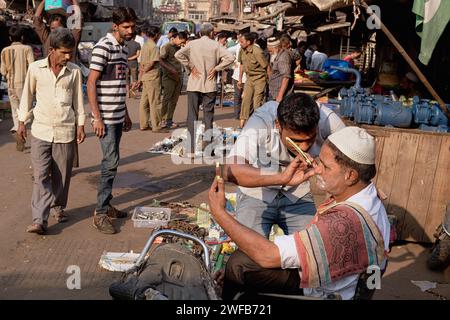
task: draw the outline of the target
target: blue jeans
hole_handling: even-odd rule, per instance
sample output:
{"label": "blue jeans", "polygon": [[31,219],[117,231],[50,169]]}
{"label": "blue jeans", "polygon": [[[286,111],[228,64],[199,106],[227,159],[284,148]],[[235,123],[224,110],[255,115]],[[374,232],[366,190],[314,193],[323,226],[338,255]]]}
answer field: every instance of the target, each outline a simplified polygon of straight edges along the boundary
{"label": "blue jeans", "polygon": [[276,224],[283,230],[286,235],[305,229],[312,219],[316,211],[316,209],[311,192],[294,202],[292,202],[280,192],[270,204],[263,201],[249,196],[238,191],[237,196],[237,200],[236,215],[239,222],[268,238],[273,225]]}
{"label": "blue jeans", "polygon": [[103,158],[101,164],[101,174],[98,186],[98,190],[96,212],[98,214],[105,214],[108,208],[109,203],[112,198],[112,189],[114,180],[116,175],[120,157],[119,148],[122,133],[123,123],[117,124],[105,125],[105,134],[103,138],[99,139],[103,155]]}

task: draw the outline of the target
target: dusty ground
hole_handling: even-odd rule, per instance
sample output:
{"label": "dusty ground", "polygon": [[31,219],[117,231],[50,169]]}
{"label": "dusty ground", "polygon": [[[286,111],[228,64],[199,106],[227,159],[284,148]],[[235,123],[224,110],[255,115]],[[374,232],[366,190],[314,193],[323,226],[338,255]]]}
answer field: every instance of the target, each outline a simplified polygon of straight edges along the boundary
{"label": "dusty ground", "polygon": [[[87,125],[88,138],[80,147],[80,168],[74,170],[67,210],[71,221],[58,225],[51,219],[49,225],[49,235],[41,236],[26,233],[25,228],[31,222],[30,203],[32,184],[32,176],[29,147],[24,153],[17,152],[12,138],[8,131],[11,126],[11,118],[0,123],[0,184],[1,188],[0,211],[0,299],[109,299],[108,285],[121,275],[100,269],[98,262],[103,251],[140,251],[149,235],[148,230],[134,228],[131,218],[115,222],[121,231],[113,236],[101,234],[92,227],[92,215],[96,199],[96,185],[99,175],[99,165],[101,156],[98,142]],[[154,199],[169,201],[188,201],[196,205],[207,201],[207,190],[214,175],[214,167],[206,165],[172,165],[170,156],[145,153],[148,148],[168,135],[138,131],[138,105],[137,100],[129,100],[129,109],[134,123],[132,132],[124,134],[121,146],[121,162],[115,183],[113,204],[127,212],[136,206],[149,204]],[[382,282],[382,289],[376,293],[375,299],[429,299],[450,298],[450,269],[446,274],[428,271],[424,265],[429,250],[417,244],[408,244],[392,248],[390,263]],[[81,270],[81,290],[67,290],[66,281],[69,276],[66,272],[69,265],[78,265]],[[216,122],[222,126],[236,126],[231,108],[217,108]],[[426,280],[439,283],[435,293],[421,292],[410,280]],[[186,111],[186,96],[181,96],[174,119],[184,122]],[[234,191],[230,186],[227,191]]]}

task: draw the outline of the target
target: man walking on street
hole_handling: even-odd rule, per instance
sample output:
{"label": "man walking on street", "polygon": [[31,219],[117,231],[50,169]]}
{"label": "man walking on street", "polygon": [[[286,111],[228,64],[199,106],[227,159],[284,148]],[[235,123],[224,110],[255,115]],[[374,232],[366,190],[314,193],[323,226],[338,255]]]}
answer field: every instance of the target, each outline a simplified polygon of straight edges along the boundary
{"label": "man walking on street", "polygon": [[103,155],[101,166],[101,174],[98,187],[97,204],[94,213],[93,225],[102,233],[111,234],[117,233],[109,218],[123,218],[127,216],[126,212],[119,211],[110,204],[112,197],[112,187],[116,175],[120,157],[119,148],[122,132],[130,131],[132,123],[127,111],[126,100],[127,50],[124,42],[132,39],[137,18],[133,8],[119,7],[113,11],[112,19],[113,23],[112,32],[100,39],[98,43],[94,46],[87,85],[87,91],[93,117],[92,122],[94,131],[99,140]]}
{"label": "man walking on street", "polygon": [[[34,62],[30,66],[25,81],[22,98],[20,103],[18,135],[25,141],[26,133],[25,122],[33,116],[34,120],[31,129],[31,157],[34,174],[34,182],[31,207],[32,209],[33,223],[27,228],[27,232],[41,234],[46,232],[50,210],[54,209],[54,216],[59,223],[67,220],[64,210],[67,203],[75,146],[75,138],[78,144],[82,143],[85,138],[84,128],[85,116],[82,92],[82,75],[80,70],[76,65],[69,62],[74,50],[75,40],[69,29],[59,28],[52,31],[49,38],[49,54],[47,58]],[[32,109],[33,95],[36,95],[36,106]]]}
{"label": "man walking on street", "polygon": [[[191,41],[183,48],[178,51],[175,56],[190,72],[187,85],[188,101],[188,111],[187,122],[190,141],[188,158],[195,158],[195,123],[198,119],[199,106],[201,102],[203,107],[205,128],[206,133],[212,129],[216,94],[216,80],[217,72],[224,70],[234,62],[234,57],[227,49],[214,40],[214,27],[209,23],[204,23],[200,29],[201,38],[196,40]],[[205,137],[204,142],[211,142],[211,137]]]}
{"label": "man walking on street", "polygon": [[[49,36],[51,31],[57,28],[64,27],[66,26],[66,17],[60,14],[51,14],[48,20],[49,24],[48,27],[43,21],[43,14],[45,6],[45,1],[42,1],[37,8],[33,17],[33,26],[43,46],[43,52],[44,56],[48,55],[50,46],[49,41]],[[71,62],[75,63],[77,56],[77,51],[78,45],[81,39],[82,28],[83,26],[83,21],[79,7],[78,0],[72,0],[72,5],[77,8],[70,17],[74,23],[72,26],[68,26],[75,40],[74,52],[71,57]],[[79,161],[78,146],[76,145],[73,165],[74,169],[79,167]]]}
{"label": "man walking on street", "polygon": [[16,150],[23,152],[25,148],[24,141],[17,135],[18,123],[18,110],[28,67],[34,60],[33,49],[29,46],[23,44],[23,28],[18,25],[15,25],[10,27],[9,33],[12,44],[1,51],[1,61],[0,65],[1,69],[1,74],[6,78],[8,87],[8,94],[11,107],[13,122],[13,126],[10,131],[14,135],[16,142]]}
{"label": "man walking on street", "polygon": [[[240,127],[243,128],[253,110],[259,107],[263,104],[265,93],[267,78],[267,71],[268,63],[261,48],[254,44],[256,39],[254,33],[245,33],[240,39],[241,49],[237,60],[242,64],[238,85],[241,89],[243,87],[243,94],[240,118]],[[242,84],[244,71],[248,77],[244,87]]]}
{"label": "man walking on street", "polygon": [[160,61],[162,68],[162,74],[163,72],[162,81],[163,94],[162,103],[162,113],[161,111],[162,122],[161,126],[173,129],[179,126],[173,122],[173,116],[178,100],[180,94],[183,81],[183,68],[180,62],[175,57],[175,53],[179,50],[181,46],[185,44],[187,39],[187,35],[184,31],[179,33],[174,33],[169,43],[165,44],[160,51]]}

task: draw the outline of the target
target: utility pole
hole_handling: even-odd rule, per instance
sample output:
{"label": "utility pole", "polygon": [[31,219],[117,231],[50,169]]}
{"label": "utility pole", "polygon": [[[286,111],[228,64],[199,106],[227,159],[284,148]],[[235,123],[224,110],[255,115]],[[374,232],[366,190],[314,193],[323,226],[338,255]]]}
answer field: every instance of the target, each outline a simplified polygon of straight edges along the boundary
{"label": "utility pole", "polygon": [[238,5],[238,9],[239,13],[238,17],[241,21],[243,18],[244,4],[244,0],[239,0]]}

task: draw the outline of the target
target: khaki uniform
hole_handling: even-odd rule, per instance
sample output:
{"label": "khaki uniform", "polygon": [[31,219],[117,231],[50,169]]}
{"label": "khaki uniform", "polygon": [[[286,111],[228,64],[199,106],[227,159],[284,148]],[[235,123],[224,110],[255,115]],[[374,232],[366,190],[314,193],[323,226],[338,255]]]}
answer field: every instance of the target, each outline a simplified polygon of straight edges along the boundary
{"label": "khaki uniform", "polygon": [[161,80],[159,64],[159,52],[158,48],[153,40],[149,39],[144,45],[141,52],[141,64],[143,68],[151,62],[155,62],[152,69],[142,75],[143,89],[139,108],[140,128],[143,129],[148,128],[149,118],[150,118],[153,131],[159,129],[159,123],[161,119],[160,113],[161,111],[161,99],[160,95],[161,91]]}
{"label": "khaki uniform", "polygon": [[252,45],[247,48],[239,50],[238,62],[241,63],[247,76],[247,80],[245,83],[243,91],[243,97],[240,116],[240,120],[247,120],[249,117],[252,110],[258,108],[263,104],[267,79],[267,70],[268,62],[263,53],[262,49],[254,45]]}
{"label": "khaki uniform", "polygon": [[178,76],[174,77],[169,71],[162,67],[162,81],[163,93],[162,104],[161,117],[165,122],[169,124],[172,122],[173,116],[178,100],[179,96],[181,92],[182,82],[183,73],[182,72],[183,68],[181,63],[175,58],[175,54],[179,49],[178,47],[170,43],[167,43],[161,48],[160,53],[160,59],[164,60],[167,63],[177,71]]}

